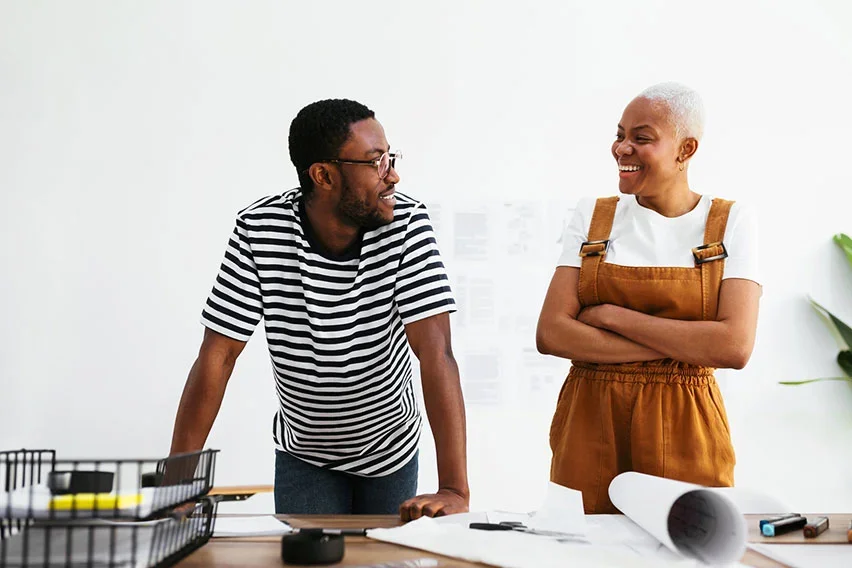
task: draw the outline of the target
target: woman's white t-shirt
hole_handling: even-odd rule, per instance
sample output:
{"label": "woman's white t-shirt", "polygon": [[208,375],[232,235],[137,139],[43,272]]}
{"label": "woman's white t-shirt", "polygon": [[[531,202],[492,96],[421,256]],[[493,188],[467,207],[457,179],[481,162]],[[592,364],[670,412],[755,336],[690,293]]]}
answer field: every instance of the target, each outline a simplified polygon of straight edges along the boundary
{"label": "woman's white t-shirt", "polygon": [[[634,196],[621,196],[617,204],[607,253],[604,262],[626,266],[650,266],[695,267],[692,248],[704,244],[705,225],[713,197],[704,194],[694,209],[679,217],[669,218],[640,205]],[[728,253],[723,272],[723,279],[732,278],[748,279],[760,283],[757,227],[748,209],[736,201],[730,211],[723,241]],[[582,243],[588,240],[588,231],[596,201],[595,197],[586,197],[579,201],[572,217],[565,225],[562,237],[563,250],[558,262],[559,266],[580,267],[582,258],[578,255]]]}

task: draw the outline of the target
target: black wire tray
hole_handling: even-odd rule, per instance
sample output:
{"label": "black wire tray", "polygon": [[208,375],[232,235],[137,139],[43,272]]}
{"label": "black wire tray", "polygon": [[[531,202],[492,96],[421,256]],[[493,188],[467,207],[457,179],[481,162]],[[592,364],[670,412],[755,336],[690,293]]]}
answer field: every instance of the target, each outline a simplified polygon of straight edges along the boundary
{"label": "black wire tray", "polygon": [[206,495],[212,488],[217,450],[207,450],[159,459],[81,460],[57,460],[54,450],[14,450],[0,452],[0,568],[59,567],[119,567],[148,568],[170,566],[207,542],[213,533],[217,500]]}

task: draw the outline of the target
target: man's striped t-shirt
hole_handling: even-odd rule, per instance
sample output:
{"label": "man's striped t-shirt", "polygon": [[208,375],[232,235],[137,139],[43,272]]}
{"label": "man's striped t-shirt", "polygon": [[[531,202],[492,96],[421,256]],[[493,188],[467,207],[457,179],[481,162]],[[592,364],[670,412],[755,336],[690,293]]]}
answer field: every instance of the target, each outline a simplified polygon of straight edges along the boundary
{"label": "man's striped t-shirt", "polygon": [[202,324],[215,331],[238,341],[248,341],[260,319],[264,320],[279,404],[272,431],[276,447],[314,465],[369,477],[387,476],[407,464],[418,448],[421,419],[413,388],[411,358],[403,325],[455,309],[455,303],[425,205],[396,191],[393,222],[363,233],[359,246],[338,257],[332,257],[319,246],[304,213],[304,201],[299,188],[280,195],[263,198],[239,213],[217,279],[201,316]]}

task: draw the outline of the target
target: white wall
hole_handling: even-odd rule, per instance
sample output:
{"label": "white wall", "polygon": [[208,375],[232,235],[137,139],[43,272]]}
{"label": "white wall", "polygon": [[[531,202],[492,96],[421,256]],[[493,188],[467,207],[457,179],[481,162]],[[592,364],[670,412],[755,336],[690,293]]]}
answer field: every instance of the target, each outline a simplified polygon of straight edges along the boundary
{"label": "white wall", "polygon": [[[455,348],[467,398],[472,508],[536,508],[548,476],[547,428],[567,362],[534,353],[534,323],[559,250],[556,240],[565,213],[583,194],[612,194],[617,186],[608,148],[623,107],[639,89],[661,80],[680,80],[701,90],[710,114],[706,137],[691,170],[694,188],[755,206],[763,234],[764,291],[756,350],[745,371],[719,373],[738,454],[738,484],[764,489],[802,511],[852,511],[852,388],[843,382],[784,388],[776,381],[837,374],[834,343],[804,299],[809,292],[848,321],[852,319],[851,272],[829,238],[836,232],[852,232],[849,160],[852,120],[847,102],[852,81],[852,11],[845,0],[797,2],[525,2],[506,7],[494,2],[146,2],[0,0],[0,437],[0,448],[53,447],[64,457],[161,457],[168,449],[174,411],[202,334],[198,316],[217,270],[236,211],[258,198],[296,185],[285,145],[290,120],[303,105],[321,98],[346,96],[375,108],[393,146],[404,150],[400,189],[429,202],[461,309],[453,318]],[[221,450],[217,484],[271,483],[273,461],[270,428],[275,401],[263,333],[257,332],[239,362],[208,445]],[[428,431],[423,432],[421,490],[435,489],[434,451]],[[271,498],[257,497],[243,505],[257,511],[271,506]]]}

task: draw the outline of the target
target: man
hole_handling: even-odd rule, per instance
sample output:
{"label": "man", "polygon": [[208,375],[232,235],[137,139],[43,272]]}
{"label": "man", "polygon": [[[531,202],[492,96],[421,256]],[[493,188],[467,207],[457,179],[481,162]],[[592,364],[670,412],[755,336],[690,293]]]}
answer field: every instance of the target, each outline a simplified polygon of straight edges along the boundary
{"label": "man", "polygon": [[[290,157],[298,172],[300,188],[260,200],[240,212],[220,272],[200,319],[206,328],[199,355],[189,373],[175,421],[171,454],[202,449],[214,421],[236,360],[260,319],[264,319],[279,404],[273,427],[276,450],[275,492],[276,512],[295,514],[400,514],[403,520],[468,511],[469,497],[466,469],[465,415],[458,370],[451,348],[449,313],[456,309],[425,206],[394,190],[400,179],[394,167],[400,156],[391,152],[382,127],[370,109],[351,100],[323,100],[304,107],[290,124]],[[424,399],[436,446],[439,486],[437,493],[415,496],[418,470],[417,451],[421,422],[413,388],[409,346],[419,360]]]}

